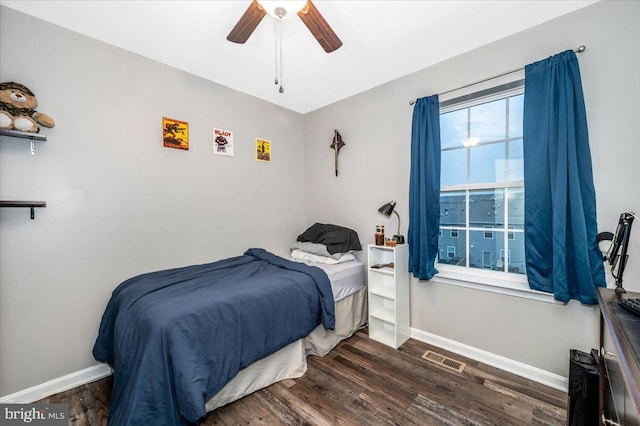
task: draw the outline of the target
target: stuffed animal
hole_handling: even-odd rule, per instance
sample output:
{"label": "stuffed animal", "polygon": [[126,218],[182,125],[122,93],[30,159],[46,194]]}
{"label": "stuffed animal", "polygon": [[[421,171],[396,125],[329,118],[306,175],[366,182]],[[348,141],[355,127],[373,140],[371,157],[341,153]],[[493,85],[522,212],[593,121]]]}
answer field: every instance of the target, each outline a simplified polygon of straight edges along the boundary
{"label": "stuffed animal", "polygon": [[0,129],[13,129],[22,131],[35,133],[39,132],[39,125],[50,128],[55,126],[54,120],[46,114],[35,111],[38,105],[37,98],[31,90],[22,84],[13,82],[4,82],[0,84]]}

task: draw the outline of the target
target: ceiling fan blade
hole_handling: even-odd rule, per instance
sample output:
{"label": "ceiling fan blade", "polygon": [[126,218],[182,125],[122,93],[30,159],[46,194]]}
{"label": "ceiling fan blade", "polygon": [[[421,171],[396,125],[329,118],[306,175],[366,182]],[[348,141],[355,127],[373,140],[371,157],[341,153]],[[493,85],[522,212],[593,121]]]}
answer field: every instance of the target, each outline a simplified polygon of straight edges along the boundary
{"label": "ceiling fan blade", "polygon": [[228,40],[235,43],[242,44],[246,42],[266,14],[266,12],[262,6],[255,0],[252,1],[252,2],[226,38]]}
{"label": "ceiling fan blade", "polygon": [[324,50],[328,53],[332,52],[342,46],[342,42],[335,33],[321,14],[312,2],[308,0],[305,6],[297,13],[300,18],[320,44]]}

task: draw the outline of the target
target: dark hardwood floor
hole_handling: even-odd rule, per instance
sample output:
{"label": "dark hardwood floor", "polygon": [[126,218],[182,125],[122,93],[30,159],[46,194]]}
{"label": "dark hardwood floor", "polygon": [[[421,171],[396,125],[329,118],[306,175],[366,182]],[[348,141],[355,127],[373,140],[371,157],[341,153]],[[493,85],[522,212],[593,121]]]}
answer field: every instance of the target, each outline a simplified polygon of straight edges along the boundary
{"label": "dark hardwood floor", "polygon": [[[303,378],[282,381],[210,413],[202,420],[201,425],[464,425],[564,425],[566,417],[566,394],[562,392],[411,339],[397,351],[369,339],[365,329],[341,343],[327,357],[308,357],[309,369]],[[42,403],[66,402],[70,404],[70,425],[106,425],[112,378],[107,378],[45,399]],[[422,354],[429,349],[467,364],[462,374],[421,359]]]}

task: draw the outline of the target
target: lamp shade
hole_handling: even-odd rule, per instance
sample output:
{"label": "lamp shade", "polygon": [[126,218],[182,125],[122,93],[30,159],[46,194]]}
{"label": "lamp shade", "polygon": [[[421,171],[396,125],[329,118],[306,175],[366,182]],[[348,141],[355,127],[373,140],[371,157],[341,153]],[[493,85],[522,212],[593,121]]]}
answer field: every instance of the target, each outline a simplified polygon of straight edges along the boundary
{"label": "lamp shade", "polygon": [[387,218],[391,218],[389,217],[393,214],[397,215],[398,223],[398,229],[397,233],[393,238],[397,244],[404,244],[404,236],[400,235],[400,217],[397,211],[395,211],[396,201],[390,201],[382,206],[378,209],[378,213]]}
{"label": "lamp shade", "polygon": [[396,202],[394,201],[390,201],[390,202],[385,204],[378,209],[378,213],[388,218],[390,217],[393,212],[395,208]]}

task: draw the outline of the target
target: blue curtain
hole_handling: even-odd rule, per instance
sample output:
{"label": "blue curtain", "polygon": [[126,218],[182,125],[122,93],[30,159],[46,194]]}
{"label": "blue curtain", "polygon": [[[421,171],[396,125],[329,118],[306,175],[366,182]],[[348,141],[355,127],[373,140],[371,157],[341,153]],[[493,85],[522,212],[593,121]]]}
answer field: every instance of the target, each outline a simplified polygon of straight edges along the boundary
{"label": "blue curtain", "polygon": [[596,287],[605,287],[605,278],[601,252],[596,242],[597,229],[595,191],[594,187],[585,108],[579,66],[575,53],[570,50],[525,67],[524,121],[523,125],[525,202],[525,249],[528,280],[532,289],[553,293],[556,300],[567,303],[571,298],[586,304],[597,304]]}
{"label": "blue curtain", "polygon": [[411,142],[411,164],[409,194],[409,224],[408,233],[409,255],[409,271],[420,280],[429,280],[438,272],[435,268],[434,264],[438,251],[438,240],[440,209],[440,162],[441,154],[439,112],[439,104],[438,95],[418,99],[414,106]]}

